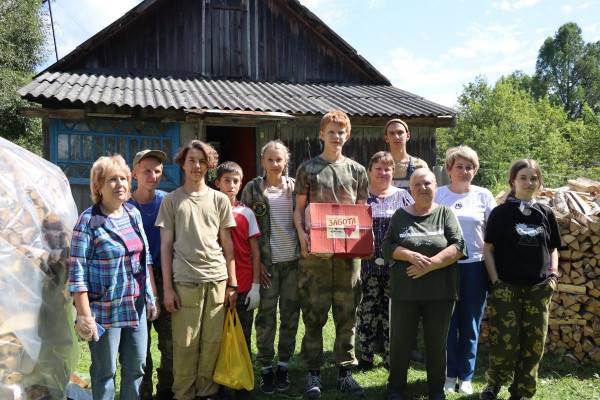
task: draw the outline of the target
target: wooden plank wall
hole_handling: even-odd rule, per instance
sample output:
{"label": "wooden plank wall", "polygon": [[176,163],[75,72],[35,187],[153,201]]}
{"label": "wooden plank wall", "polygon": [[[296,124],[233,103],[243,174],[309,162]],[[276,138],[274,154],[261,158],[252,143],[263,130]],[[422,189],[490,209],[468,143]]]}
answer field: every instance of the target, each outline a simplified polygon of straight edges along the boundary
{"label": "wooden plank wall", "polygon": [[[321,153],[322,146],[318,136],[318,125],[308,125],[300,122],[286,125],[279,130],[279,136],[272,136],[272,138],[278,137],[288,146],[292,154],[290,164],[290,174],[293,174],[300,163]],[[351,138],[344,147],[343,153],[366,167],[371,156],[378,151],[388,150],[381,133],[384,127],[354,126]],[[427,127],[415,127],[411,129],[412,135],[407,147],[409,154],[422,158],[431,166],[435,165],[435,129]]]}
{"label": "wooden plank wall", "polygon": [[344,53],[305,22],[301,15],[287,7],[285,0],[178,0],[157,2],[122,31],[115,30],[110,38],[96,48],[81,52],[83,56],[60,68],[65,71],[86,69],[104,73],[144,73],[162,76],[201,76],[205,78],[222,78],[296,82],[383,83],[380,77],[370,76],[363,70],[355,65]]}
{"label": "wooden plank wall", "polygon": [[[276,122],[270,123],[261,123],[256,125],[257,149],[256,153],[257,169],[256,174],[262,174],[260,155],[261,148],[269,141],[277,138],[283,141],[291,151],[291,159],[289,165],[289,175],[294,177],[297,168],[302,162],[320,154],[322,150],[322,146],[318,136],[318,124],[300,120],[280,125]],[[352,136],[344,148],[344,154],[362,164],[366,167],[370,158],[375,152],[388,149],[382,138],[383,126],[353,126],[352,131]],[[435,128],[423,127],[411,127],[412,137],[408,144],[409,153],[426,160],[430,166],[435,165]],[[80,213],[91,205],[90,190],[88,185],[79,185],[71,184],[72,193]],[[201,134],[202,130],[197,124],[182,124],[180,141],[182,146],[195,136],[205,141],[205,137]]]}

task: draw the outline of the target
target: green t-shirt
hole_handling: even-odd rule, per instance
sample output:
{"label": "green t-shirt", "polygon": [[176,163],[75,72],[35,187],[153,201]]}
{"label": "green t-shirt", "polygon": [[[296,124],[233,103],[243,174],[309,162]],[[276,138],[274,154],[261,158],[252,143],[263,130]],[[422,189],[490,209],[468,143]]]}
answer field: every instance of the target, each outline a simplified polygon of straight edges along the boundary
{"label": "green t-shirt", "polygon": [[383,254],[385,259],[390,265],[390,296],[392,300],[429,300],[458,299],[458,268],[457,263],[448,266],[428,273],[420,278],[414,279],[408,276],[406,272],[409,263],[405,261],[393,260],[391,256],[398,245],[429,257],[433,256],[449,246],[454,245],[466,256],[466,250],[460,226],[456,217],[450,209],[442,205],[438,205],[428,216],[413,216],[402,208],[398,209],[392,217],[391,223],[382,243]]}
{"label": "green t-shirt", "polygon": [[344,157],[341,161],[333,163],[325,160],[318,156],[301,164],[298,168],[296,176],[295,194],[303,194],[307,195],[307,203],[323,203],[356,204],[360,202],[366,202],[368,195],[368,180],[365,168],[360,164],[348,158]]}

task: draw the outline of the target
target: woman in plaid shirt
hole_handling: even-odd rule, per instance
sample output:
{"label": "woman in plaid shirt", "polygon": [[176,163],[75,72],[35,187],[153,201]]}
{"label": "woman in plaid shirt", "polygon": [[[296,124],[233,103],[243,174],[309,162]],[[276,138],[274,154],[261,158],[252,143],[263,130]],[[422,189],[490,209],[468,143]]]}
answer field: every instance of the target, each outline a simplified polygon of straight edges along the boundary
{"label": "woman in plaid shirt", "polygon": [[155,303],[153,276],[150,272],[152,262],[139,211],[126,202],[130,194],[131,172],[120,154],[109,157],[101,157],[92,165],[90,183],[93,205],[81,214],[74,228],[71,245],[69,264],[69,291],[74,294],[75,306],[77,310],[76,332],[89,343],[91,358],[90,370],[93,398],[97,400],[113,400],[115,395],[116,353],[120,352],[121,376],[120,398],[124,400],[139,399],[146,355],[147,333],[146,318],[152,320],[157,317],[158,310]]}

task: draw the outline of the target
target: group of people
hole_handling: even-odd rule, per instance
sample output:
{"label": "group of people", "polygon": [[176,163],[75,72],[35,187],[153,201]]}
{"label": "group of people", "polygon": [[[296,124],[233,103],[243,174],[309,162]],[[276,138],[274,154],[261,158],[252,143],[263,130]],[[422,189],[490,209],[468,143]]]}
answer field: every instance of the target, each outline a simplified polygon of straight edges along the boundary
{"label": "group of people", "polygon": [[[121,156],[100,157],[91,168],[90,189],[94,205],[82,213],[74,229],[71,247],[69,287],[77,309],[76,332],[90,344],[93,399],[114,399],[117,356],[121,365],[120,399],[151,399],[153,390],[149,327],[154,324],[161,354],[156,399],[221,399],[222,391],[212,379],[227,309],[237,310],[249,351],[252,326],[256,328],[257,363],[260,369],[259,386],[262,393],[286,392],[290,387],[288,364],[293,355],[300,311],[305,325],[300,357],[307,374],[304,394],[307,399],[318,399],[325,388],[320,372],[323,364],[323,329],[332,310],[335,333],[333,356],[338,369],[337,390],[355,397],[366,394],[351,372],[358,365],[360,370],[372,369],[379,336],[383,336],[383,363],[389,370],[387,399],[405,400],[409,362],[415,348],[418,326],[422,323],[426,357],[428,395],[431,400],[444,399],[447,392],[471,394],[480,324],[487,300],[490,311],[490,350],[487,385],[479,395],[483,400],[495,400],[502,386],[510,383],[511,400],[532,398],[536,389],[537,369],[543,353],[550,300],[557,283],[559,232],[551,209],[535,201],[535,194],[543,185],[541,170],[534,160],[515,161],[509,172],[510,193],[505,203],[497,206],[489,190],[471,184],[480,164],[476,152],[464,145],[447,150],[445,167],[451,183],[440,188],[424,161],[407,154],[408,124],[396,118],[385,125],[384,138],[390,149],[373,154],[366,169],[341,152],[352,134],[349,117],[341,111],[331,111],[322,118],[319,131],[323,153],[299,165],[295,179],[288,176],[289,150],[280,140],[270,141],[260,150],[264,175],[251,179],[241,191],[243,171],[234,161],[218,164],[218,154],[211,145],[194,139],[180,149],[174,159],[184,172],[184,185],[168,194],[157,189],[167,155],[159,150],[144,149],[134,157],[132,173]],[[367,259],[323,258],[311,253],[306,214],[311,203],[370,204],[373,218],[374,254]],[[205,182],[208,170],[216,168],[215,190]],[[280,324],[277,357],[274,348],[278,307]],[[250,398],[250,392],[240,389],[232,394],[239,399]],[[358,361],[355,352],[355,331],[360,350]],[[132,176],[138,187],[131,193]]]}

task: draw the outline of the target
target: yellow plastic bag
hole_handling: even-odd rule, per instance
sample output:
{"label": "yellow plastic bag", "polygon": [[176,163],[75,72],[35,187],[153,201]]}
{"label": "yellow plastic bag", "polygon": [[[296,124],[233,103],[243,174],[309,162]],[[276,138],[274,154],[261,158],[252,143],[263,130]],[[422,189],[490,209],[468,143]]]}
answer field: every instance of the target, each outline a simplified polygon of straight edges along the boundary
{"label": "yellow plastic bag", "polygon": [[250,391],[254,389],[254,377],[253,368],[238,315],[236,309],[231,309],[227,312],[219,354],[213,375],[214,382],[236,390],[243,389]]}

